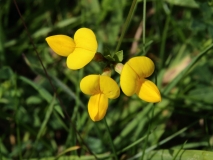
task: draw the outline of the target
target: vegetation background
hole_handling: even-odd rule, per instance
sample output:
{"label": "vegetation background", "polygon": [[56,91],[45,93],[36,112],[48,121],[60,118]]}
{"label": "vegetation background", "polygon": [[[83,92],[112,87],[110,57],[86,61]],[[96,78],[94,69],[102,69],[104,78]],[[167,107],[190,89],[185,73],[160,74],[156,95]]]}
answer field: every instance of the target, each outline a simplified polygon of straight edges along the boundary
{"label": "vegetation background", "polygon": [[[210,160],[213,156],[213,64],[213,1],[209,0],[147,0],[144,11],[144,1],[140,0],[134,1],[118,0],[44,0],[37,0],[31,1],[17,0],[17,4],[38,52],[39,56],[37,55],[15,6],[14,1],[8,0],[0,0],[0,160],[9,159],[89,159],[116,159],[110,139],[112,139],[116,151],[117,159],[145,159],[156,160],[185,159],[189,158],[198,160],[204,158]],[[69,70],[65,63],[65,58],[58,56],[52,52],[45,41],[45,37],[58,34],[64,34],[72,37],[76,30],[81,27],[87,27],[92,29],[96,34],[99,46],[98,51],[102,52],[107,47],[111,52],[115,51],[122,31],[126,30],[120,49],[124,52],[124,63],[132,56],[146,55],[155,62],[156,67],[154,76],[149,78],[157,83],[162,95],[162,102],[153,105],[144,102],[135,96],[127,97],[122,93],[118,99],[111,101],[107,112],[106,119],[110,131],[109,133],[103,120],[95,123],[88,116],[87,107],[88,97],[79,90],[79,82],[87,74],[101,74],[103,68],[98,62],[92,62],[83,69],[76,71]],[[55,89],[54,90],[39,61],[40,57]],[[133,2],[136,2],[131,18],[127,19],[131,7]],[[119,83],[119,74],[113,73],[112,77]],[[145,45],[142,39],[142,33],[145,33]],[[128,19],[130,25],[124,25]],[[145,21],[147,28],[142,28]],[[142,16],[146,13],[144,22]]]}

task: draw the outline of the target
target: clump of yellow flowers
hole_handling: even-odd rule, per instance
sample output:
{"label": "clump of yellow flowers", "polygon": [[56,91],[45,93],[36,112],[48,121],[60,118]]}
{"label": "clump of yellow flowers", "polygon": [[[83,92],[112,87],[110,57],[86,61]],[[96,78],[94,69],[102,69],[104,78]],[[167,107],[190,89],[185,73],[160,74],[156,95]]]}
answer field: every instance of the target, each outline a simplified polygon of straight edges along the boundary
{"label": "clump of yellow flowers", "polygon": [[[115,69],[120,75],[120,85],[122,90],[125,95],[130,96],[137,94],[139,98],[147,102],[157,103],[161,101],[161,95],[156,85],[151,81],[145,78],[150,76],[154,71],[155,66],[153,62],[150,58],[143,56],[133,57],[123,65],[121,62],[123,58],[121,50],[113,55],[108,54],[104,54],[100,57],[100,53],[97,53],[98,44],[94,33],[91,29],[85,28],[81,28],[76,31],[74,35],[74,39],[68,36],[64,35],[56,35],[45,38],[51,49],[57,54],[61,56],[68,57],[66,62],[68,68],[74,70],[80,69],[87,65],[92,59],[97,59],[97,56],[99,61],[103,59],[112,62],[113,64],[118,63],[115,65]],[[106,114],[108,107],[108,99],[117,99],[120,95],[120,89],[116,81],[111,78],[109,74],[105,72],[101,75],[96,74],[88,75],[82,79],[80,83],[80,89],[84,94],[91,95],[88,104],[88,110],[90,117],[93,121],[99,121],[103,119]]]}

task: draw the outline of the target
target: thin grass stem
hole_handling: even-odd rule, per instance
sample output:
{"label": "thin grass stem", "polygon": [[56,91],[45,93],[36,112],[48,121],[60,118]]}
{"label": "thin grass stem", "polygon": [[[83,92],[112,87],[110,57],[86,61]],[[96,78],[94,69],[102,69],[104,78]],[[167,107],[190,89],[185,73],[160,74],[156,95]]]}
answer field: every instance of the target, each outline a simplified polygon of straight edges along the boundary
{"label": "thin grass stem", "polygon": [[[145,37],[146,39],[145,35],[146,31],[145,33],[146,27],[145,29],[146,23],[146,0],[143,0],[143,23],[142,21],[143,29],[142,35],[143,49],[143,54],[144,56],[146,51],[145,46],[146,40]],[[148,134],[145,140],[145,144],[143,148],[141,159],[142,160],[144,159],[145,149],[147,145],[148,140],[150,131],[150,123],[148,126],[148,130],[147,134]],[[153,105],[152,108],[153,110]]]}
{"label": "thin grass stem", "polygon": [[133,0],[131,7],[128,14],[127,18],[125,22],[122,30],[121,35],[117,44],[115,52],[117,52],[119,49],[122,42],[127,29],[129,25],[131,19],[134,12],[135,7],[137,3],[137,0]]}
{"label": "thin grass stem", "polygon": [[108,135],[110,144],[113,151],[114,156],[116,160],[118,160],[118,159],[115,147],[111,137],[110,130],[108,125],[106,121],[106,119],[104,116],[104,123],[107,130]]}
{"label": "thin grass stem", "polygon": [[169,26],[170,18],[171,18],[170,14],[168,14],[166,20],[166,21],[163,32],[162,37],[162,39],[160,47],[160,59],[161,57],[160,69],[163,68],[165,59],[165,47],[167,36]]}
{"label": "thin grass stem", "polygon": [[142,36],[143,48],[143,55],[145,55],[146,51],[146,45],[145,47],[146,39],[146,35],[145,37],[146,31],[146,0],[143,0],[143,20],[142,24],[143,28]]}
{"label": "thin grass stem", "polygon": [[148,126],[147,136],[145,140],[145,144],[143,148],[141,159],[142,160],[144,159],[146,149],[149,137],[149,136],[151,132],[150,128],[151,130],[151,126],[152,124],[151,123],[153,122],[151,122],[154,116],[154,107],[156,106],[152,105],[151,111],[151,115],[150,120]]}

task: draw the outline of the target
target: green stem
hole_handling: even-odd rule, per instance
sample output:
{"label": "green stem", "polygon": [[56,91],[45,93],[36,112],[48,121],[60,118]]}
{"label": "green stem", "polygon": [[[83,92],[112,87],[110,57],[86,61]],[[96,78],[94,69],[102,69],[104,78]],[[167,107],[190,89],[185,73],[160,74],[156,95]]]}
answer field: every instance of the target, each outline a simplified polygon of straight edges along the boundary
{"label": "green stem", "polygon": [[151,112],[151,118],[149,119],[150,121],[148,122],[150,122],[148,126],[148,129],[147,134],[148,134],[145,140],[145,142],[142,153],[141,160],[145,159],[144,158],[145,153],[148,141],[150,133],[151,133],[151,122],[154,116],[154,107],[156,106],[152,105]]}
{"label": "green stem", "polygon": [[145,33],[146,29],[146,0],[143,0],[143,30],[142,35],[143,49],[143,54],[144,56],[146,51],[145,47],[146,39],[145,40],[145,35],[146,31]]}
{"label": "green stem", "polygon": [[133,0],[131,7],[126,20],[123,27],[122,31],[121,36],[119,39],[118,43],[116,47],[116,51],[114,52],[117,52],[118,51],[123,40],[123,38],[130,22],[132,16],[137,2],[137,0]]}
{"label": "green stem", "polygon": [[[206,132],[206,133],[210,139],[210,135],[208,126],[207,122],[207,118],[205,116],[204,120],[204,124]],[[209,140],[207,140],[208,146],[212,151],[212,146]]]}
{"label": "green stem", "polygon": [[[143,55],[145,55],[146,51],[145,45],[146,41],[145,37],[146,39],[145,35],[146,31],[145,33],[146,27],[145,29],[146,25],[146,0],[143,0],[143,30],[142,35],[143,49]],[[145,151],[147,144],[150,132],[151,124],[148,125],[148,130],[147,134],[148,134],[146,138],[144,147],[143,148],[141,159],[142,160],[144,159]],[[152,111],[154,107],[152,105]]]}
{"label": "green stem", "polygon": [[118,160],[118,159],[115,148],[114,144],[110,135],[110,130],[108,125],[106,121],[106,119],[104,116],[104,123],[106,127],[108,134],[109,139],[111,147],[113,151],[115,159]]}
{"label": "green stem", "polygon": [[167,37],[168,30],[171,16],[169,15],[171,14],[168,14],[166,20],[162,36],[162,39],[160,49],[160,59],[161,57],[160,69],[163,68],[165,55],[165,45]]}

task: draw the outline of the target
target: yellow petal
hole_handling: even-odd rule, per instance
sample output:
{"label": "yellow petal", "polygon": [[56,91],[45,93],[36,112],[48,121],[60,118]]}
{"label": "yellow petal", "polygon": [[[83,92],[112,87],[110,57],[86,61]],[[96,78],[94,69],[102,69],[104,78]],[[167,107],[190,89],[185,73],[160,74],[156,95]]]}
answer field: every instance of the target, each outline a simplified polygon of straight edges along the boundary
{"label": "yellow petal", "polygon": [[139,78],[133,69],[127,64],[126,63],[123,67],[122,72],[121,70],[120,80],[120,84],[121,88],[125,95],[129,96],[133,95],[136,91],[138,80]]}
{"label": "yellow petal", "polygon": [[97,50],[98,45],[97,42],[95,35],[92,30],[91,30],[87,28],[81,28],[77,30],[74,36],[74,40],[76,45],[75,48],[75,49],[72,54],[69,55],[67,59],[67,67],[74,70],[82,68],[90,62],[94,57]]}
{"label": "yellow petal", "polygon": [[87,50],[88,50],[94,53],[93,58],[97,50],[98,45],[97,42],[96,37],[92,30],[91,30],[87,28],[81,28],[77,30],[74,36],[74,40],[76,44],[76,48],[81,48]]}
{"label": "yellow petal", "polygon": [[140,98],[145,101],[148,102],[157,103],[155,102],[160,102],[161,100],[161,95],[156,85],[152,82],[146,79],[142,79],[144,80],[141,80],[141,86],[139,87],[137,92],[136,93],[139,97]]}
{"label": "yellow petal", "polygon": [[109,77],[104,75],[100,75],[100,89],[103,94],[105,94],[108,98],[113,99],[118,98],[120,94],[120,89],[118,85],[113,79]]}
{"label": "yellow petal", "polygon": [[69,69],[76,70],[82,68],[90,62],[93,58],[95,54],[95,52],[81,48],[75,48],[75,50],[68,56],[67,61],[67,66]]}
{"label": "yellow petal", "polygon": [[106,113],[108,106],[108,98],[103,94],[97,94],[92,96],[91,96],[89,100],[88,106],[88,110],[90,117],[93,121],[99,121],[103,119]]}
{"label": "yellow petal", "polygon": [[51,49],[56,53],[61,56],[68,56],[72,51],[73,53],[73,51],[75,47],[75,43],[73,39],[68,36],[64,35],[55,35],[53,36],[47,37],[46,40]]}
{"label": "yellow petal", "polygon": [[140,78],[145,78],[150,76],[154,71],[155,66],[154,65],[153,61],[149,58],[144,56],[138,56],[140,57],[135,57],[130,59],[126,64],[128,64],[136,73]]}
{"label": "yellow petal", "polygon": [[99,94],[100,92],[100,84],[99,86],[100,79],[100,75],[89,75],[85,77],[81,80],[80,84],[80,88],[83,93],[88,95],[92,95]]}

